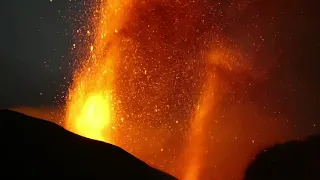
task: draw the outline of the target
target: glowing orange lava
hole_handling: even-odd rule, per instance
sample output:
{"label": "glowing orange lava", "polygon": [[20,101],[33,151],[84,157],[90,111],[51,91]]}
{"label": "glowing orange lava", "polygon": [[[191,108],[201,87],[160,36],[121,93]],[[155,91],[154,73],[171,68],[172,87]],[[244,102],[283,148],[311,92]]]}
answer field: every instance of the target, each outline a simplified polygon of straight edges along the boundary
{"label": "glowing orange lava", "polygon": [[87,61],[82,61],[81,68],[75,73],[73,85],[69,91],[69,97],[67,107],[66,128],[76,133],[89,138],[112,143],[112,140],[110,132],[112,129],[112,125],[114,122],[114,115],[112,98],[113,84],[113,74],[114,64],[118,58],[118,46],[116,41],[114,41],[117,37],[117,28],[120,28],[124,20],[123,14],[126,6],[128,5],[130,1],[111,0],[107,1],[101,1],[99,5],[97,5],[95,12],[95,21],[93,22],[95,27],[94,32],[87,31],[87,36],[94,36],[94,43],[88,47],[88,57]]}
{"label": "glowing orange lava", "polygon": [[[205,159],[206,148],[205,141],[211,110],[217,101],[215,75],[207,65],[205,53],[210,49],[208,42],[215,38],[220,29],[213,17],[219,14],[211,1],[174,1],[162,0],[146,1],[124,0],[101,0],[95,8],[90,24],[94,29],[83,27],[79,31],[85,31],[86,35],[85,39],[93,39],[93,42],[86,42],[87,58],[83,57],[80,63],[81,67],[75,73],[68,97],[65,127],[71,131],[86,137],[118,145],[149,164],[183,179],[190,180],[201,179],[202,168],[206,164]],[[232,70],[234,64],[221,60],[230,57],[232,52],[219,51],[214,53],[212,66],[222,66],[223,69]]]}
{"label": "glowing orange lava", "polygon": [[86,137],[98,140],[104,141],[108,141],[106,138],[104,133],[102,132],[104,128],[109,128],[111,119],[111,104],[109,99],[107,98],[111,96],[107,94],[106,95],[100,94],[92,94],[94,95],[89,95],[82,108],[79,114],[78,114],[74,117],[69,117],[71,118],[76,122],[74,126],[76,132]]}

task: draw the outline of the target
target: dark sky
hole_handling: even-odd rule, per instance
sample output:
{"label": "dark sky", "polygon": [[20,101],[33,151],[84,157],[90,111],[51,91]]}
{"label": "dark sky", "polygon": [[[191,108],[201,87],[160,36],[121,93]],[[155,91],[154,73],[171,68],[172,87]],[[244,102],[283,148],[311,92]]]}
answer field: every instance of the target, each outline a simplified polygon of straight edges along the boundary
{"label": "dark sky", "polygon": [[[261,33],[266,42],[256,56],[256,61],[271,62],[275,62],[271,71],[266,80],[257,86],[255,91],[257,92],[254,98],[261,99],[260,103],[270,107],[274,107],[274,110],[271,108],[270,111],[276,111],[287,114],[289,119],[293,121],[303,132],[311,126],[316,126],[315,129],[320,130],[318,123],[319,121],[319,85],[319,60],[320,38],[319,33],[320,28],[318,2],[313,0],[301,1],[303,0],[283,1],[270,0],[268,1],[260,1],[248,8],[245,17],[255,13],[260,15],[255,21],[260,25]],[[271,25],[266,26],[265,24],[271,23]],[[245,42],[244,38],[240,39]]]}
{"label": "dark sky", "polygon": [[64,17],[68,11],[69,1],[64,1],[60,0],[52,3],[48,0],[35,0],[31,1],[15,0],[3,2],[1,8],[1,26],[0,33],[1,39],[0,48],[1,66],[0,77],[1,87],[0,94],[1,98],[0,108],[5,108],[18,105],[33,106],[52,104],[54,95],[60,94],[57,91],[61,92],[60,85],[64,83],[63,78],[68,73],[65,65],[70,58],[69,48],[71,47],[71,29]]}
{"label": "dark sky", "polygon": [[[320,27],[318,2],[314,0],[294,0],[290,1],[280,0],[259,0],[254,3],[248,5],[239,15],[239,19],[235,20],[227,29],[228,36],[243,46],[246,52],[253,54],[253,64],[255,64],[256,71],[263,70],[267,68],[268,72],[263,81],[253,83],[253,87],[249,91],[250,97],[260,108],[265,110],[268,115],[280,113],[286,116],[296,128],[293,128],[300,132],[312,131],[311,129],[319,131],[319,104],[319,71]],[[261,38],[260,42],[256,40]],[[309,127],[314,126],[314,128]]]}

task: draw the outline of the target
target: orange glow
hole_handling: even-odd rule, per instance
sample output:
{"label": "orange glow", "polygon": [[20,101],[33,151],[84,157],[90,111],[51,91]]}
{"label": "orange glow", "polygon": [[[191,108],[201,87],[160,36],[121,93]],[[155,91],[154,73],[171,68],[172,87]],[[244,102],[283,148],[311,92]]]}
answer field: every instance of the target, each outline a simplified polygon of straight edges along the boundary
{"label": "orange glow", "polygon": [[94,32],[93,33],[87,30],[87,35],[91,36],[92,33],[94,37],[94,44],[89,46],[88,54],[88,59],[81,61],[81,68],[75,73],[73,85],[70,89],[67,105],[66,128],[76,133],[89,138],[111,143],[112,140],[110,132],[114,123],[114,116],[112,97],[114,73],[113,75],[114,64],[118,58],[118,51],[119,47],[115,41],[116,37],[116,28],[121,27],[124,19],[123,14],[125,8],[129,3],[129,1],[110,0],[106,1],[101,1],[99,5],[97,5],[94,16]]}
{"label": "orange glow", "polygon": [[101,132],[106,128],[110,128],[111,118],[111,103],[109,97],[111,96],[107,94],[106,95],[100,94],[92,94],[94,95],[89,95],[82,108],[80,111],[80,113],[72,117],[71,113],[69,119],[73,119],[76,123],[74,129],[76,132],[83,136],[94,139],[102,141],[107,141],[107,142],[111,141],[107,139],[106,140],[105,133]]}
{"label": "orange glow", "polygon": [[186,149],[186,164],[187,172],[184,176],[184,180],[195,180],[200,179],[200,175],[202,166],[207,162],[204,157],[206,149],[205,141],[208,129],[206,128],[208,117],[210,114],[210,110],[215,104],[215,96],[216,85],[215,78],[213,74],[208,74],[207,80],[203,88],[203,92],[197,107],[195,110],[194,117],[190,122],[189,138],[187,142]]}
{"label": "orange glow", "polygon": [[[212,108],[216,105],[218,96],[216,93],[218,88],[214,70],[218,66],[228,71],[238,68],[233,57],[234,52],[226,48],[222,48],[212,52],[208,45],[220,30],[219,26],[215,24],[212,11],[216,8],[210,8],[209,1],[173,1],[163,0],[145,1],[123,0],[103,0],[97,5],[90,22],[94,29],[81,29],[86,39],[93,39],[94,42],[86,41],[85,53],[88,57],[81,57],[80,68],[74,74],[72,86],[69,90],[65,127],[71,131],[86,137],[114,144],[121,147],[149,164],[167,172],[181,179],[190,180],[201,179],[202,171],[208,165],[206,158],[208,148],[206,143],[207,133],[213,126],[211,122]],[[73,44],[74,48],[80,46]]]}

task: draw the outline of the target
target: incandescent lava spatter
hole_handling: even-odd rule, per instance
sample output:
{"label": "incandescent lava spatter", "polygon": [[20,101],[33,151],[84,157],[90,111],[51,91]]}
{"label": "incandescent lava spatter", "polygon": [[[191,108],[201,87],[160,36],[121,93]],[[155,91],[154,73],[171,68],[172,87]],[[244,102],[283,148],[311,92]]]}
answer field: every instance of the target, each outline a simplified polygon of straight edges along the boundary
{"label": "incandescent lava spatter", "polygon": [[[69,130],[87,137],[115,144],[125,149],[154,166],[166,170],[175,175],[187,179],[199,179],[202,169],[197,169],[186,176],[185,170],[193,165],[200,166],[204,163],[202,155],[206,150],[202,141],[205,137],[204,129],[208,118],[204,118],[209,111],[218,101],[218,94],[214,93],[222,89],[215,79],[218,67],[224,71],[240,68],[237,55],[233,55],[232,46],[222,37],[221,32],[224,26],[224,19],[229,18],[225,15],[229,8],[234,9],[232,2],[204,0],[196,0],[192,1],[184,0],[177,1],[161,0],[142,1],[134,0],[111,0],[107,1],[96,1],[87,4],[88,24],[77,29],[75,36],[79,43],[74,45],[75,52],[78,52],[77,56],[79,68],[75,73],[67,102],[66,126]],[[189,162],[188,156],[193,156]],[[213,44],[220,44],[216,48]],[[196,148],[201,151],[192,151]],[[199,143],[192,143],[200,140]]]}

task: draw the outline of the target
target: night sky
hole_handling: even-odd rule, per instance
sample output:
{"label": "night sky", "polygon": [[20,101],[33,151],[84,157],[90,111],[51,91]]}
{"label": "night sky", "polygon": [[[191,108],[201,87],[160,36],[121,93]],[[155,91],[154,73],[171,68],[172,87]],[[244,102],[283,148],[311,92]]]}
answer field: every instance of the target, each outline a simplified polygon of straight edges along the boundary
{"label": "night sky", "polygon": [[[227,21],[226,25],[221,33],[233,40],[245,53],[250,54],[250,61],[253,66],[249,76],[250,86],[239,84],[232,85],[234,97],[240,97],[245,99],[245,104],[259,111],[255,111],[250,108],[247,113],[256,113],[254,123],[256,128],[260,122],[259,117],[267,117],[273,119],[279,127],[277,132],[283,133],[272,141],[301,138],[313,133],[320,132],[319,111],[318,105],[319,101],[320,81],[318,80],[319,72],[320,29],[319,12],[316,0],[254,0],[250,3],[244,0],[238,0],[241,6],[238,10],[226,12],[223,21]],[[67,65],[73,61],[71,50],[73,42],[70,6],[74,3],[67,0],[34,0],[30,1],[20,0],[3,1],[1,8],[0,79],[0,108],[23,107],[62,107],[63,95],[67,88],[67,83],[71,78],[73,69]],[[231,119],[240,114],[238,106],[229,106],[228,115]],[[246,132],[251,129],[243,125]],[[228,97],[223,103],[230,103]],[[280,124],[286,127],[284,129],[280,128]],[[231,115],[233,111],[236,115]],[[250,123],[254,122],[250,119]]]}
{"label": "night sky", "polygon": [[1,102],[0,107],[5,108],[17,106],[33,106],[48,105],[52,106],[55,96],[62,92],[60,85],[65,83],[64,77],[70,74],[66,68],[67,61],[70,60],[70,55],[69,50],[72,45],[71,27],[64,17],[68,11],[69,1],[60,1],[54,2],[39,0],[29,1],[17,0],[3,2],[1,8],[1,48],[0,52],[1,56]]}

